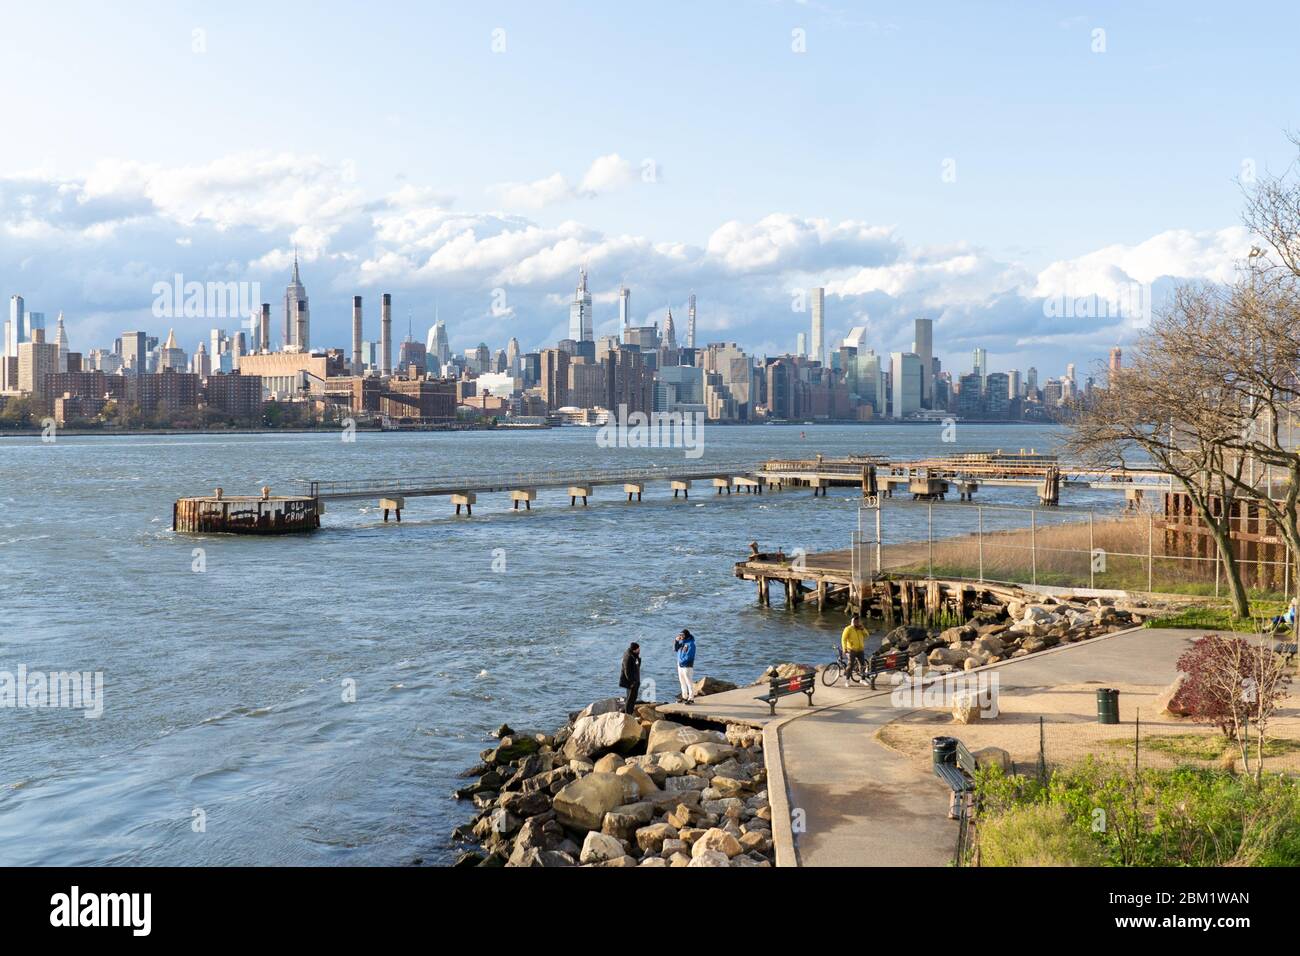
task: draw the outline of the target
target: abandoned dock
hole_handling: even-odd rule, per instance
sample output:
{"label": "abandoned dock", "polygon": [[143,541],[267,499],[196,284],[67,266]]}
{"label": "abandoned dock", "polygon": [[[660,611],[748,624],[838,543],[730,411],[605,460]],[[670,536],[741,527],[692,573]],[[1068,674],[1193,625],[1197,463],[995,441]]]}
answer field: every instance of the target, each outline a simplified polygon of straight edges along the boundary
{"label": "abandoned dock", "polygon": [[[410,498],[448,498],[457,515],[472,516],[480,495],[505,495],[514,510],[530,510],[540,491],[563,489],[571,507],[586,506],[601,488],[638,503],[652,484],[671,490],[674,498],[688,499],[695,488],[712,489],[715,495],[809,488],[820,497],[833,487],[860,487],[864,494],[909,494],[921,500],[943,500],[954,492],[963,500],[972,500],[981,486],[1031,488],[1042,505],[1059,504],[1062,489],[1081,488],[1123,491],[1130,506],[1140,502],[1144,493],[1169,491],[1169,477],[1159,472],[1129,469],[1099,470],[1064,466],[1054,457],[1022,450],[1018,453],[987,452],[898,462],[873,455],[840,458],[770,459],[762,463],[694,464],[688,461],[678,466],[425,477],[407,476],[349,479],[295,479],[295,494],[280,498],[258,497],[227,498],[221,495],[179,499],[174,508],[174,531],[261,533],[268,526],[280,531],[313,531],[328,501],[373,501],[387,522],[391,516],[399,523]],[[263,517],[272,501],[290,503],[277,506],[296,517]],[[309,511],[315,520],[295,516]]]}

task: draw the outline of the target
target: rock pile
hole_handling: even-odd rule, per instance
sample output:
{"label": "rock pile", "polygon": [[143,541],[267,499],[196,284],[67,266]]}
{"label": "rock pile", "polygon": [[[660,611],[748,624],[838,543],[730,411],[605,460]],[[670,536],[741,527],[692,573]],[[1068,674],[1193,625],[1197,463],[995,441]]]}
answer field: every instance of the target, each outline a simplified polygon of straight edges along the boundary
{"label": "rock pile", "polygon": [[1085,601],[1068,597],[1051,597],[1032,602],[1010,601],[1000,613],[984,612],[965,624],[939,631],[913,626],[898,627],[886,635],[881,646],[882,651],[897,650],[907,653],[910,659],[909,669],[915,669],[918,661],[923,661],[928,671],[938,673],[972,669],[1007,659],[1023,657],[1064,643],[1074,643],[1115,631],[1131,628],[1148,617],[1169,613],[1169,607],[1138,602],[1118,604],[1111,598],[1095,598]]}
{"label": "rock pile", "polygon": [[457,866],[582,866],[721,867],[772,866],[774,855],[760,730],[733,723],[724,731],[696,729],[660,718],[655,704],[638,705],[635,717],[622,713],[622,699],[609,698],[578,712],[555,734],[519,734],[504,724],[497,732],[497,744],[481,753],[482,763],[465,774],[477,779],[456,792],[457,799],[472,800],[478,812],[472,822],[453,831],[453,839],[479,845],[459,855]]}

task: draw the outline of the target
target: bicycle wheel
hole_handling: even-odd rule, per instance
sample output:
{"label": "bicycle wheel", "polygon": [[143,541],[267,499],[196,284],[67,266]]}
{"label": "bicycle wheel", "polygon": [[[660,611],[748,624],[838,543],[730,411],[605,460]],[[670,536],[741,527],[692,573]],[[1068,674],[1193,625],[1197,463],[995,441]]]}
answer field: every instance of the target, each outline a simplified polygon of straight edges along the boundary
{"label": "bicycle wheel", "polygon": [[821,678],[824,685],[828,687],[834,686],[838,681],[841,675],[841,667],[838,662],[834,662],[825,666],[822,672]]}

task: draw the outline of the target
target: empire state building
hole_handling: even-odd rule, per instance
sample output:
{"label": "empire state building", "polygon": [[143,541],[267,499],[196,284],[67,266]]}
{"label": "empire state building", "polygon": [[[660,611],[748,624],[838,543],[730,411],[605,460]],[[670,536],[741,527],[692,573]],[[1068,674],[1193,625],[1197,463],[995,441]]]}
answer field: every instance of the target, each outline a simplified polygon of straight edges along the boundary
{"label": "empire state building", "polygon": [[283,333],[282,341],[285,350],[310,351],[308,295],[300,280],[298,258],[295,250],[292,278],[286,289],[284,298]]}

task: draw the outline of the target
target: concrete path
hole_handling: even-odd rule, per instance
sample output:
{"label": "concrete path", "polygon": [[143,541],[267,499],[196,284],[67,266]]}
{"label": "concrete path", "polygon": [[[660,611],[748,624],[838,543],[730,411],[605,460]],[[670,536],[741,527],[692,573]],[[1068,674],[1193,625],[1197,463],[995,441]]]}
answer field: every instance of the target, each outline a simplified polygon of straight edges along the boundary
{"label": "concrete path", "polygon": [[[772,719],[765,703],[752,700],[763,688],[748,687],[700,699],[694,707],[664,706],[660,711],[762,726],[779,865],[826,866],[945,866],[952,860],[958,825],[946,818],[950,791],[916,761],[879,744],[872,737],[880,727],[914,710],[894,707],[886,679],[874,691],[818,686],[811,709],[803,696],[782,698]],[[1174,679],[1176,658],[1205,631],[1186,629],[1134,629],[983,668],[998,673],[1001,692],[1080,683],[1166,685]]]}

